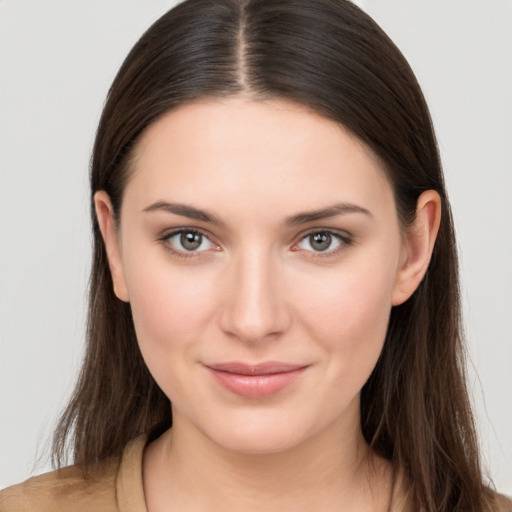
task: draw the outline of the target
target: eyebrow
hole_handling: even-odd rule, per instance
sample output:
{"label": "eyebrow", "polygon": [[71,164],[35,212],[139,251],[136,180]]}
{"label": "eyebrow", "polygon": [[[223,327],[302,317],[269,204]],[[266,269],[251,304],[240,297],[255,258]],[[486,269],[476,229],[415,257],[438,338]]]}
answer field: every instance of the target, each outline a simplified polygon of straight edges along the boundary
{"label": "eyebrow", "polygon": [[[285,224],[289,226],[295,226],[303,224],[346,214],[357,213],[373,217],[370,211],[357,205],[349,203],[340,203],[326,208],[300,213],[287,218]],[[225,227],[225,222],[216,215],[206,210],[202,210],[182,203],[172,203],[164,201],[158,201],[142,210],[146,212],[163,211],[222,227]]]}
{"label": "eyebrow", "polygon": [[373,218],[373,216],[370,211],[360,206],[349,203],[340,203],[321,209],[297,214],[287,218],[286,225],[290,226],[294,226],[342,215],[356,213],[363,214]]}
{"label": "eyebrow", "polygon": [[174,214],[222,227],[226,225],[219,217],[212,213],[205,210],[202,210],[185,204],[177,203],[172,203],[164,201],[158,201],[149,206],[142,211],[147,212],[162,211]]}

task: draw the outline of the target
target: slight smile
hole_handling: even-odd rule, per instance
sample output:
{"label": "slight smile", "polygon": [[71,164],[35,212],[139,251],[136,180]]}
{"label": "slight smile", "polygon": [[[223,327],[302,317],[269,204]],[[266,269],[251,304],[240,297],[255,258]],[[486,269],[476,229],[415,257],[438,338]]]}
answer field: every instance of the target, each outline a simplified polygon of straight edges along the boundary
{"label": "slight smile", "polygon": [[254,365],[241,362],[229,362],[205,365],[216,381],[232,393],[249,398],[263,398],[274,394],[280,391],[295,381],[310,365],[306,365],[292,364],[274,361],[270,361]]}

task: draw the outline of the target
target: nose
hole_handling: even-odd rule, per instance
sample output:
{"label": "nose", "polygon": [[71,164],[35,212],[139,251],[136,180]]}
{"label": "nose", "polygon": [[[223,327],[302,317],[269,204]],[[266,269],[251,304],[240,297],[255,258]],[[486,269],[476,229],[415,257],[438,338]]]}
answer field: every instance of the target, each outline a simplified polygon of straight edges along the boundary
{"label": "nose", "polygon": [[285,291],[283,285],[283,278],[279,263],[269,255],[253,247],[246,251],[232,262],[222,286],[225,293],[220,319],[221,328],[228,336],[233,336],[246,343],[259,343],[267,340],[274,339],[287,330],[290,323],[290,315],[285,303]]}

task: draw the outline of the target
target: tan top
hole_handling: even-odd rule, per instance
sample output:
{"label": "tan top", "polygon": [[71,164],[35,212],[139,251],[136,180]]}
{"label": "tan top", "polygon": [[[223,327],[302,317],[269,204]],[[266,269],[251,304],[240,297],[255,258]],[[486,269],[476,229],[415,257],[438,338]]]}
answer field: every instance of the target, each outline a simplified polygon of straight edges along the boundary
{"label": "tan top", "polygon": [[[120,464],[115,461],[109,461],[101,465],[88,479],[84,480],[81,470],[75,466],[71,466],[35,477],[0,492],[0,512],[147,512],[144,495],[142,479],[142,459],[146,441],[145,435],[131,441],[125,449]],[[406,493],[400,479],[397,479],[393,491],[392,504],[390,512],[406,512]],[[502,497],[500,507],[495,512],[512,512],[512,502]]]}
{"label": "tan top", "polygon": [[147,512],[142,483],[142,456],[147,441],[144,435],[131,441],[126,447],[119,465],[115,459],[104,463],[85,480],[80,469],[76,466],[71,466],[35,477],[0,492],[0,512]]}

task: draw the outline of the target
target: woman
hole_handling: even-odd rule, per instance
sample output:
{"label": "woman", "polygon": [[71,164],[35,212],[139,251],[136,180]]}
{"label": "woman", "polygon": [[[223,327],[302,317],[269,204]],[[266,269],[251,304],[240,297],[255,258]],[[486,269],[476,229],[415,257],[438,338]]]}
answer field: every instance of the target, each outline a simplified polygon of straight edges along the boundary
{"label": "woman", "polygon": [[462,366],[456,255],[451,218],[429,114],[414,76],[396,47],[368,17],[350,3],[337,0],[188,1],[177,6],[153,25],[129,54],[111,88],[96,137],[91,176],[95,245],[90,297],[88,349],[75,395],[64,414],[55,437],[55,454],[59,465],[67,441],[74,442],[74,466],[3,491],[1,510],[94,510],[276,510],[507,510],[508,504],[483,484]]}

